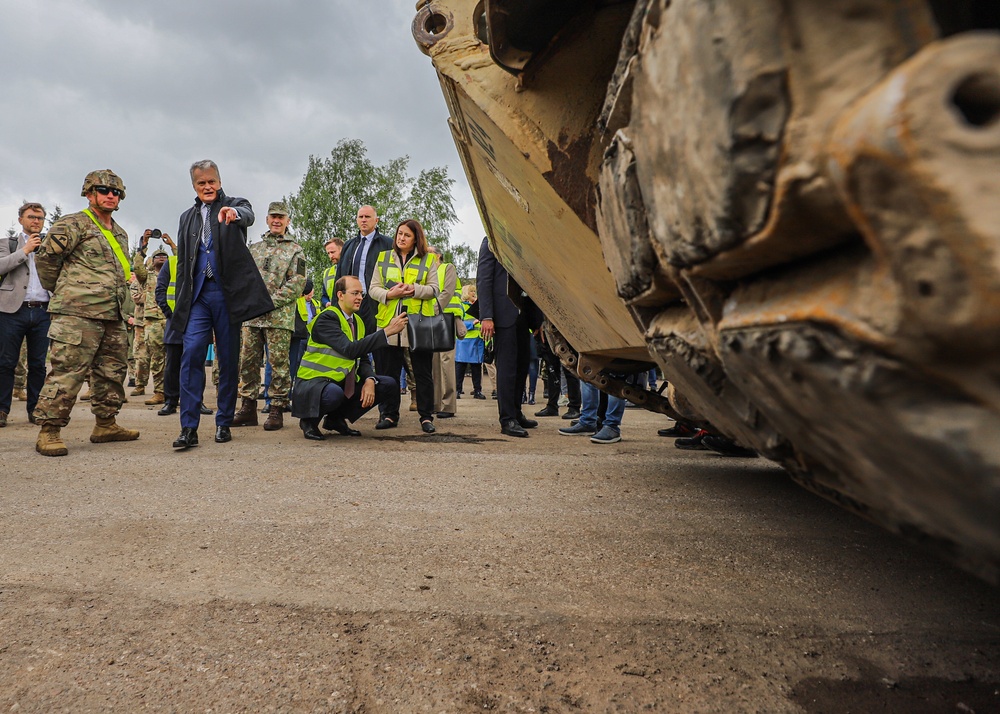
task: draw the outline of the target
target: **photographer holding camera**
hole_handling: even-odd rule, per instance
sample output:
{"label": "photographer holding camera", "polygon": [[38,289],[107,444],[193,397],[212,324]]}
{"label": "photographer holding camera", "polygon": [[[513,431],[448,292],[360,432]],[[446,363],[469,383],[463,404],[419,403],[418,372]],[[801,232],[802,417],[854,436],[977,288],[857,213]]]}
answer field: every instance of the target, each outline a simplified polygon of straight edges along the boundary
{"label": "photographer holding camera", "polygon": [[151,229],[147,228],[141,236],[139,245],[135,254],[141,254],[143,260],[145,260],[150,240],[161,240],[163,244],[170,247],[170,253],[176,256],[176,245],[169,235],[165,234],[159,229]]}
{"label": "photographer holding camera", "polygon": [[46,213],[41,204],[30,202],[21,206],[18,213],[22,231],[6,240],[0,240],[0,428],[5,426],[11,408],[14,378],[22,342],[27,341],[27,410],[29,421],[33,421],[31,415],[35,407],[44,381],[50,319],[47,311],[50,295],[41,285],[35,266],[35,253],[41,242]]}

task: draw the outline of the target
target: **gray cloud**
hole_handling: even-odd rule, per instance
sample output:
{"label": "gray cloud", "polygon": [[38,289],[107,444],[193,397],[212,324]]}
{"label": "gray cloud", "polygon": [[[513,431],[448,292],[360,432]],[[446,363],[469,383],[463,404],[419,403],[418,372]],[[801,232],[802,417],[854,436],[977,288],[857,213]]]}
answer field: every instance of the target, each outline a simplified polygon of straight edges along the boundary
{"label": "gray cloud", "polygon": [[270,201],[297,190],[310,155],[326,156],[341,138],[360,138],[377,164],[407,153],[413,170],[445,165],[456,182],[455,197],[461,223],[453,229],[453,239],[478,247],[483,231],[446,122],[448,116],[433,68],[411,38],[414,0],[307,2],[212,2],[127,3],[92,0],[0,0],[0,40],[7,105],[0,117],[0,228],[13,224],[22,199],[40,200],[50,209],[57,203],[68,213],[85,206],[78,190],[87,171],[110,167],[123,177],[129,192],[116,217],[134,239],[148,226],[175,232],[178,214],[194,201],[187,170],[192,161],[211,157],[219,163],[227,192],[248,197],[261,213]]}

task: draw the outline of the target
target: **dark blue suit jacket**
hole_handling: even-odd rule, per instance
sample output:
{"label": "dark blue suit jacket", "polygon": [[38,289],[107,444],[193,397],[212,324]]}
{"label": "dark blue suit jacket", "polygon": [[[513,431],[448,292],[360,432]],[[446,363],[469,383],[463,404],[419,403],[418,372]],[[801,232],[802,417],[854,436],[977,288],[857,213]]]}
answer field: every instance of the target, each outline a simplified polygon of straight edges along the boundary
{"label": "dark blue suit jacket", "polygon": [[[215,275],[223,290],[231,324],[237,325],[274,310],[274,304],[247,245],[246,229],[255,222],[251,204],[244,198],[230,197],[220,190],[209,211],[213,237],[213,248],[216,258]],[[202,225],[200,200],[196,200],[194,205],[181,215],[177,234],[178,258],[176,305],[172,319],[172,327],[180,333],[185,332],[192,302],[197,297],[196,288],[201,287],[196,282],[201,242]],[[234,207],[240,215],[239,220],[229,224],[218,223],[218,214],[223,207]]]}
{"label": "dark blue suit jacket", "polygon": [[484,238],[480,249],[477,276],[477,289],[480,320],[492,319],[496,327],[504,328],[513,326],[521,312],[508,296],[509,273],[496,258],[490,249],[487,238]]}

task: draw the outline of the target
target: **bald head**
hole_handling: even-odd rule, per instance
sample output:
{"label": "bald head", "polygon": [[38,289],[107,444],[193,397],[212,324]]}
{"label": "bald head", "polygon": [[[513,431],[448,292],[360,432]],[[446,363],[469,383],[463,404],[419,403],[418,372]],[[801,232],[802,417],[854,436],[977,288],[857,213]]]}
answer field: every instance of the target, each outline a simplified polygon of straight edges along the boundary
{"label": "bald head", "polygon": [[365,236],[373,233],[376,229],[378,220],[378,216],[374,208],[369,205],[364,205],[359,208],[356,220],[361,235]]}

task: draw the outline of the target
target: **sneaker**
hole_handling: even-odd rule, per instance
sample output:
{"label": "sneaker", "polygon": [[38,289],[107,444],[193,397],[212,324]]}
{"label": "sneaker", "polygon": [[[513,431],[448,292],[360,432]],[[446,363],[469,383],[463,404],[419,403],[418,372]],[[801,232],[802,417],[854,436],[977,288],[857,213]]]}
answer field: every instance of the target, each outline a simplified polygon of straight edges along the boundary
{"label": "sneaker", "polygon": [[559,398],[558,402],[558,406],[562,407],[563,406],[568,406],[569,402],[568,396],[564,395]]}
{"label": "sneaker", "polygon": [[695,435],[698,430],[687,423],[682,421],[677,421],[674,426],[666,428],[660,429],[656,432],[659,436],[672,438],[691,437]]}
{"label": "sneaker", "polygon": [[584,425],[583,423],[578,423],[569,427],[565,427],[558,430],[561,435],[593,435],[597,433],[596,427]]}
{"label": "sneaker", "polygon": [[708,447],[702,443],[705,436],[707,436],[709,432],[699,429],[693,437],[687,437],[677,438],[674,443],[676,448],[686,450],[708,450]]}
{"label": "sneaker", "polygon": [[591,437],[591,443],[610,444],[621,441],[620,431],[616,428],[606,425],[602,427],[602,429]]}

